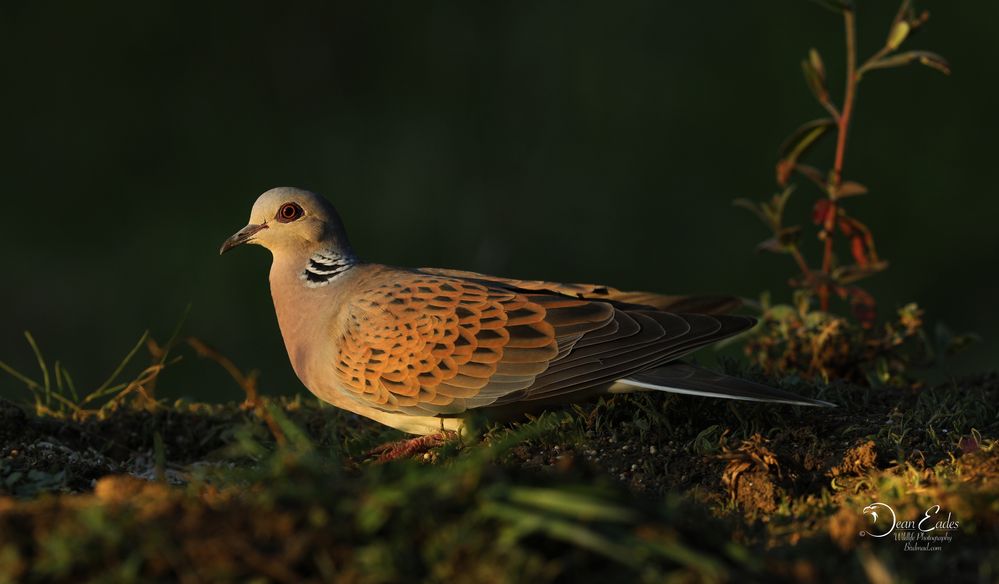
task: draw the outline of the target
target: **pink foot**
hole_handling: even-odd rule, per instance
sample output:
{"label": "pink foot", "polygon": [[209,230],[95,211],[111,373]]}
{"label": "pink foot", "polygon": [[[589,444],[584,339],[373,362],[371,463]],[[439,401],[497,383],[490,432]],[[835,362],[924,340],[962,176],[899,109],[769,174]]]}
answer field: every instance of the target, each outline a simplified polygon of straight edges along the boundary
{"label": "pink foot", "polygon": [[416,455],[421,454],[444,444],[458,437],[456,431],[444,430],[438,433],[387,443],[371,449],[365,455],[369,457],[376,456],[375,463],[383,463],[404,458],[410,458]]}

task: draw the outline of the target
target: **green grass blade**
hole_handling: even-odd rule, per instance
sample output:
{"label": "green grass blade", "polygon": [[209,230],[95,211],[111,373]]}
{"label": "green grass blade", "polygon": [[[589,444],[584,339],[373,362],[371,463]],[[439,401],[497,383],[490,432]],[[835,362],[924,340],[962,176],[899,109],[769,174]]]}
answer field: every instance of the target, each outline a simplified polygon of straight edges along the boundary
{"label": "green grass blade", "polygon": [[33,393],[42,390],[41,384],[29,378],[4,362],[0,361],[0,368],[26,385]]}
{"label": "green grass blade", "polygon": [[86,404],[98,399],[121,391],[130,385],[130,383],[121,383],[116,385],[102,389],[96,390],[88,395],[82,400],[82,404]]}
{"label": "green grass blade", "polygon": [[189,302],[186,307],[174,329],[163,348],[163,351],[159,362],[161,365],[165,363],[170,352],[175,344],[186,321],[192,309],[192,303]]}
{"label": "green grass blade", "polygon": [[[130,352],[126,356],[106,381],[89,395],[85,401],[90,401],[92,395],[97,394],[106,395],[107,388],[117,379],[128,364],[146,341],[149,335],[148,329],[142,335]],[[128,384],[120,386],[123,387]]]}
{"label": "green grass blade", "polygon": [[512,536],[518,539],[533,533],[541,533],[551,538],[604,556],[614,561],[634,567],[640,565],[640,558],[633,549],[615,542],[597,531],[582,524],[550,516],[498,501],[487,501],[482,504],[479,512],[487,517],[498,519],[514,529]]}
{"label": "green grass blade", "polygon": [[306,433],[286,415],[285,411],[271,400],[264,400],[264,406],[284,434],[287,438],[289,443],[297,450],[304,452],[309,452],[314,450],[314,445]]}
{"label": "green grass blade", "polygon": [[54,365],[54,374],[56,385],[56,390],[60,395],[63,391],[61,371],[61,363],[57,360]]}
{"label": "green grass blade", "polygon": [[63,375],[64,382],[72,397],[73,402],[78,404],[80,400],[79,399],[74,383],[67,369],[63,368],[61,370],[62,377]]}
{"label": "green grass blade", "polygon": [[25,331],[24,334],[36,357],[40,369],[41,369],[43,376],[43,387],[45,398],[45,405],[48,406],[51,402],[51,382],[49,372],[40,349],[35,340],[29,331]]}
{"label": "green grass blade", "polygon": [[633,510],[590,496],[561,489],[557,489],[526,487],[511,487],[507,495],[510,501],[521,505],[533,507],[552,513],[577,518],[584,521],[631,522],[637,520]]}
{"label": "green grass blade", "polygon": [[66,397],[57,393],[53,393],[51,397],[61,404],[67,407],[71,410],[75,412],[81,409],[78,405]]}

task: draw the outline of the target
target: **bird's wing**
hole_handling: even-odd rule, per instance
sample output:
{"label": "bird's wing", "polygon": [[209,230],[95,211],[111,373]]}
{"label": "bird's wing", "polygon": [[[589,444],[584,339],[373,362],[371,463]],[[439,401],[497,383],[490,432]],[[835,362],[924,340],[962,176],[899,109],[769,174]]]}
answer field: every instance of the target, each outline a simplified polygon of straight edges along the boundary
{"label": "bird's wing", "polygon": [[335,369],[343,388],[356,400],[385,411],[421,415],[452,414],[479,407],[563,395],[615,381],[682,356],[699,347],[752,326],[754,320],[748,317],[676,314],[539,290],[508,286],[482,278],[465,278],[421,271],[384,271],[350,302],[339,324]]}
{"label": "bird's wing", "polygon": [[725,314],[737,309],[742,305],[742,301],[736,297],[719,295],[666,295],[641,291],[622,291],[605,285],[578,283],[563,283],[535,280],[523,280],[499,277],[467,271],[435,268],[421,268],[421,272],[476,281],[480,281],[526,291],[549,292],[572,297],[613,302],[653,308],[657,310],[678,313]]}

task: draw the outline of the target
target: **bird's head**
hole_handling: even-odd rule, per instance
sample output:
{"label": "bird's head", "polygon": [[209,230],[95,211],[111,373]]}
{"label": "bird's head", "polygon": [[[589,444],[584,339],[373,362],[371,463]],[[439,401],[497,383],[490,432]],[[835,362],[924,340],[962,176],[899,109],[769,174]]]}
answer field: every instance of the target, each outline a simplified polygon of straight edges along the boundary
{"label": "bird's head", "polygon": [[303,251],[307,253],[319,249],[332,250],[342,255],[352,255],[343,225],[333,205],[323,197],[305,190],[288,187],[282,187],[269,190],[260,195],[252,207],[249,223],[225,241],[220,249],[220,255],[244,243],[260,244],[275,254],[290,251]]}

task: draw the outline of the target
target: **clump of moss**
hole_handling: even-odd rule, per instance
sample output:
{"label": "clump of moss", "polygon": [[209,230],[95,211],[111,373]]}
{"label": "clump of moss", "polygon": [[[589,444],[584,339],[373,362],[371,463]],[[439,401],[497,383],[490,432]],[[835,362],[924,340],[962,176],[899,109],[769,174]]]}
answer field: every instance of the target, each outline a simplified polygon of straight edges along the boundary
{"label": "clump of moss", "polygon": [[751,361],[770,376],[797,374],[809,379],[838,380],[867,385],[903,387],[914,384],[914,372],[931,366],[940,357],[952,355],[966,346],[973,339],[972,335],[954,336],[941,326],[934,337],[927,333],[921,309],[915,304],[909,304],[899,309],[891,320],[878,324],[862,325],[852,319],[813,309],[809,293],[799,292],[795,297],[795,305],[771,305],[765,297],[759,327],[747,338],[744,351]]}

